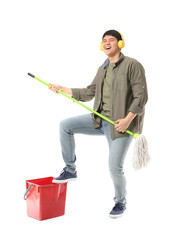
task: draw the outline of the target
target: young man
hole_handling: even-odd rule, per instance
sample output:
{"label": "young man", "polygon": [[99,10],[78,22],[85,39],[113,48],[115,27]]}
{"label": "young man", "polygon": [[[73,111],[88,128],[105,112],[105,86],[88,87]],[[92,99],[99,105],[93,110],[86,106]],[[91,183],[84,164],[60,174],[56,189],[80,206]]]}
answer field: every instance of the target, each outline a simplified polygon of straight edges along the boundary
{"label": "young man", "polygon": [[109,145],[109,170],[113,181],[115,192],[115,198],[114,196],[115,205],[110,213],[110,217],[115,218],[120,217],[126,209],[126,181],[123,170],[124,160],[132,138],[133,137],[125,133],[125,130],[128,129],[135,133],[141,133],[143,125],[144,113],[145,105],[147,101],[147,89],[144,69],[140,63],[135,59],[124,56],[120,49],[124,47],[124,40],[121,34],[114,30],[110,30],[104,33],[100,47],[108,57],[102,66],[100,66],[92,83],[85,88],[68,88],[53,84],[48,88],[56,93],[60,90],[70,95],[74,98],[80,101],[89,101],[95,97],[94,110],[99,112],[114,121],[117,125],[115,126],[111,125],[107,122],[101,119],[96,115],[92,114],[88,114],[81,116],[75,117],[62,121],[60,125],[60,139],[62,151],[62,155],[66,166],[58,177],[52,181],[56,183],[61,183],[76,179],[77,175],[75,163],[76,161],[74,135],[78,133],[82,134],[99,135],[105,135]]}

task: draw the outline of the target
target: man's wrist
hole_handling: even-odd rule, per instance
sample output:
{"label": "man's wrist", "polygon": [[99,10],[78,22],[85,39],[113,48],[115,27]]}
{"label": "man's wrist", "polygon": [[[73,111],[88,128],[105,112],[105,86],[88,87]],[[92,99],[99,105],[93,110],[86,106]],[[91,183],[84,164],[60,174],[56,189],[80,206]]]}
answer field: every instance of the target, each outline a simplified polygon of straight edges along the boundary
{"label": "man's wrist", "polygon": [[137,114],[132,112],[129,112],[125,119],[130,123],[131,123],[134,118],[135,118]]}

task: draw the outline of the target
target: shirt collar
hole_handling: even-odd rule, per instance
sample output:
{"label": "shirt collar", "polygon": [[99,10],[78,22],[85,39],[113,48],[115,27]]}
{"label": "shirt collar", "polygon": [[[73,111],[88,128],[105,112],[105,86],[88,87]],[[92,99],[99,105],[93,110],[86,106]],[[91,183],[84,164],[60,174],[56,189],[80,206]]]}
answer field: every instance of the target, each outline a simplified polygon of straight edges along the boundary
{"label": "shirt collar", "polygon": [[[115,67],[117,67],[121,62],[124,58],[124,56],[122,52],[120,58],[115,64]],[[109,64],[109,59],[105,59],[107,60],[103,63],[102,67],[105,69]]]}

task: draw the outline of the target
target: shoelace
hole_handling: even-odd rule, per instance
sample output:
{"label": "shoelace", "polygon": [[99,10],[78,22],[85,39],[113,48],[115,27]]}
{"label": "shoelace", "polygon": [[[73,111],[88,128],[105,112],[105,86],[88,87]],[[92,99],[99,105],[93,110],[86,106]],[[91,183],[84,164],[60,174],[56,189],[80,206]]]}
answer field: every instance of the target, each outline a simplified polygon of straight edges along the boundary
{"label": "shoelace", "polygon": [[114,211],[117,210],[123,210],[124,207],[119,204],[116,204],[113,209]]}
{"label": "shoelace", "polygon": [[66,172],[67,171],[63,169],[60,174],[62,176],[64,176]]}

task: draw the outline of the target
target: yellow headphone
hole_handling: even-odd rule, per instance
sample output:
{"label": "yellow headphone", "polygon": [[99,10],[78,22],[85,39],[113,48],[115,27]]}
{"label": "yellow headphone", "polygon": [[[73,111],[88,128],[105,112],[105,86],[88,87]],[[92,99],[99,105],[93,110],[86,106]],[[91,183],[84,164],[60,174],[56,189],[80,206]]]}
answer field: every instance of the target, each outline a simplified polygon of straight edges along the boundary
{"label": "yellow headphone", "polygon": [[[119,32],[121,36],[122,40],[119,40],[118,42],[118,46],[120,49],[124,48],[125,44],[124,39],[121,33]],[[100,46],[100,50],[103,51],[102,42],[101,42]]]}

